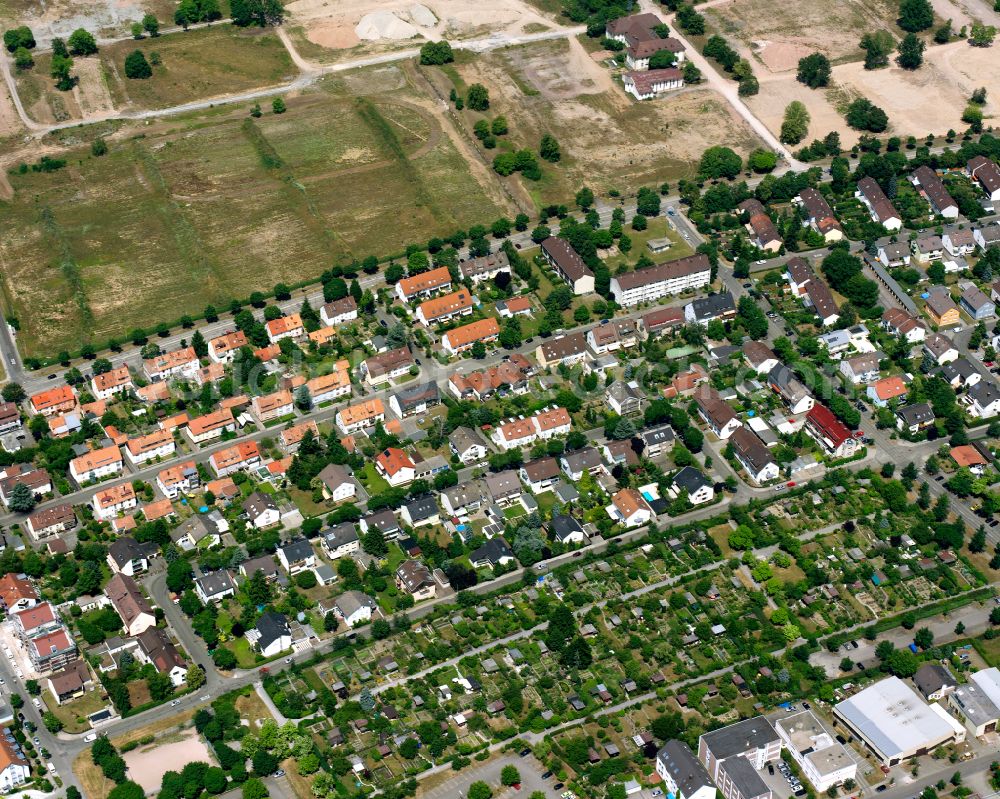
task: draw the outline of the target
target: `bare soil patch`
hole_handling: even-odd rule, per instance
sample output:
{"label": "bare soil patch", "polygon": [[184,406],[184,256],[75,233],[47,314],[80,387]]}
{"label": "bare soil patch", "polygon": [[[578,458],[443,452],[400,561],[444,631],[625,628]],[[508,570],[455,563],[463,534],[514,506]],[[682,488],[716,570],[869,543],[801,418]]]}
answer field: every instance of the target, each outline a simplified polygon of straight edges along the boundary
{"label": "bare soil patch", "polygon": [[195,730],[191,729],[177,735],[174,740],[156,743],[130,751],[124,755],[131,778],[139,784],[147,794],[156,792],[161,785],[163,775],[168,771],[181,771],[187,763],[197,761],[213,763],[214,759],[208,746]]}
{"label": "bare soil patch", "polygon": [[807,144],[815,138],[821,138],[831,131],[839,131],[843,145],[851,146],[858,140],[858,133],[848,127],[843,117],[828,97],[829,93],[822,90],[813,90],[795,80],[794,72],[778,75],[767,75],[760,83],[759,95],[743,98],[749,108],[775,136],[779,135],[785,107],[791,102],[797,100],[805,104],[810,114],[809,130],[803,144]]}
{"label": "bare soil patch", "polygon": [[834,69],[834,79],[868,98],[887,112],[893,134],[922,136],[929,133],[941,134],[950,129],[960,130],[965,127],[960,117],[974,88],[986,86],[991,102],[984,111],[989,117],[997,114],[997,98],[1000,93],[1000,59],[992,49],[971,47],[963,41],[950,44],[928,48],[922,68],[911,72],[895,66],[875,71],[864,71],[861,64],[845,64]]}
{"label": "bare soil patch", "polygon": [[793,68],[799,56],[792,60],[793,53],[823,52],[833,60],[858,59],[862,56],[857,44],[863,33],[881,28],[895,29],[894,21],[898,13],[898,4],[889,0],[828,0],[824,2],[796,2],[776,3],[771,0],[732,0],[715,6],[705,11],[711,26],[742,45],[757,56],[770,71],[778,72]]}
{"label": "bare soil patch", "polygon": [[355,47],[361,41],[352,25],[330,21],[318,23],[310,27],[306,37],[313,43],[325,48],[336,49]]}

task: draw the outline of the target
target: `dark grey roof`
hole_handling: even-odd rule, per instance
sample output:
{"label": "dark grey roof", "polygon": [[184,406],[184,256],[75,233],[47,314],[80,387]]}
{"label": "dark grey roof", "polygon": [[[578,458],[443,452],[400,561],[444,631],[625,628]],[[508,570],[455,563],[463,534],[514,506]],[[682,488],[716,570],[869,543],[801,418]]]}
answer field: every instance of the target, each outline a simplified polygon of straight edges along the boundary
{"label": "dark grey roof", "polygon": [[470,560],[473,564],[485,561],[491,565],[495,565],[500,562],[502,558],[513,558],[514,554],[507,542],[502,537],[498,536],[487,541],[480,547],[470,554]]}
{"label": "dark grey roof", "polygon": [[707,771],[685,742],[675,740],[671,740],[666,742],[662,749],[657,753],[657,759],[671,777],[683,796],[690,797],[702,787],[714,787]]}
{"label": "dark grey roof", "polygon": [[[764,716],[757,716],[705,733],[701,737],[716,759],[720,760],[752,750],[762,748],[771,742],[778,740],[778,736],[773,726]],[[749,797],[757,794],[744,794]]]}
{"label": "dark grey roof", "polygon": [[353,482],[353,478],[347,468],[343,465],[331,463],[324,467],[316,477],[330,489],[334,490],[346,482]]}
{"label": "dark grey roof", "polygon": [[913,679],[917,688],[926,698],[946,686],[957,686],[957,681],[947,668],[937,663],[925,663],[915,673]]}
{"label": "dark grey roof", "polygon": [[738,791],[740,796],[749,799],[771,794],[770,790],[763,781],[760,775],[747,758],[741,757],[733,757],[728,759],[720,766],[726,773]]}
{"label": "dark grey roof", "polygon": [[128,537],[122,537],[113,542],[110,546],[108,552],[112,558],[120,568],[126,565],[135,559],[141,559],[146,557],[145,551],[134,538]]}
{"label": "dark grey roof", "polygon": [[312,546],[309,541],[303,538],[299,538],[288,542],[279,548],[284,555],[287,562],[292,563],[300,562],[314,556],[314,552]]}
{"label": "dark grey roof", "polygon": [[969,360],[963,357],[961,357],[956,360],[943,364],[941,368],[941,374],[944,379],[950,382],[957,378],[963,381],[976,374],[977,370]]}
{"label": "dark grey roof", "polygon": [[363,519],[367,526],[376,528],[384,534],[399,530],[399,524],[392,510],[386,509],[374,512]]}
{"label": "dark grey roof", "polygon": [[199,514],[195,514],[184,521],[171,532],[171,539],[177,541],[189,535],[196,542],[209,535],[213,535],[217,534],[217,530],[210,525],[205,515]]}
{"label": "dark grey roof", "polygon": [[405,505],[410,518],[414,521],[430,518],[438,513],[437,499],[433,496],[429,495],[412,500]]}
{"label": "dark grey roof", "polygon": [[972,399],[976,401],[983,407],[987,406],[1000,398],[1000,389],[991,381],[983,380],[968,389],[967,395]]}
{"label": "dark grey roof", "polygon": [[338,609],[345,618],[350,616],[362,607],[367,607],[374,611],[377,607],[377,603],[368,595],[356,590],[350,590],[335,598],[334,603]]}
{"label": "dark grey roof", "polygon": [[554,515],[549,524],[549,528],[553,535],[560,541],[565,540],[571,533],[583,533],[583,528],[579,521],[570,516],[562,515]]}
{"label": "dark grey roof", "polygon": [[260,556],[248,559],[240,565],[248,577],[252,577],[257,571],[263,571],[266,576],[271,576],[277,573],[278,568],[273,555],[265,554]]}
{"label": "dark grey roof", "polygon": [[929,404],[924,402],[909,405],[902,407],[897,410],[897,414],[903,421],[906,425],[914,425],[932,421],[935,417],[934,413]]}
{"label": "dark grey roof", "polygon": [[344,522],[327,530],[322,533],[323,539],[328,549],[335,550],[340,547],[355,542],[359,538],[354,524],[350,522]]}
{"label": "dark grey roof", "polygon": [[501,472],[493,474],[487,474],[485,479],[489,493],[493,499],[501,499],[512,494],[518,494],[521,492],[520,483],[517,473],[512,470],[506,470]]}
{"label": "dark grey roof", "polygon": [[457,427],[449,436],[449,441],[459,455],[464,453],[474,446],[478,445],[485,447],[487,446],[481,435],[477,431],[467,427]]}
{"label": "dark grey roof", "polygon": [[440,395],[437,383],[431,381],[424,384],[412,386],[397,392],[394,396],[402,411],[407,411],[417,407],[422,404],[433,405],[439,403]]}
{"label": "dark grey roof", "polygon": [[710,320],[725,314],[735,312],[735,303],[732,295],[729,291],[693,300],[690,304],[696,321],[703,321]]}
{"label": "dark grey roof", "polygon": [[679,471],[673,478],[673,483],[685,491],[690,495],[696,493],[700,488],[712,485],[711,481],[708,480],[703,473],[691,466],[686,466]]}
{"label": "dark grey roof", "polygon": [[587,447],[578,451],[569,453],[563,456],[563,459],[572,472],[584,471],[600,466],[603,462],[600,452],[595,447]]}
{"label": "dark grey roof", "polygon": [[243,504],[243,508],[252,519],[257,518],[265,512],[269,510],[277,510],[277,504],[272,496],[259,491],[255,491],[247,497]]}
{"label": "dark grey roof", "polygon": [[201,589],[203,594],[210,597],[236,588],[228,571],[224,569],[205,574],[196,580]]}
{"label": "dark grey roof", "polygon": [[260,638],[258,644],[262,650],[267,648],[270,644],[284,636],[290,636],[290,630],[287,619],[284,615],[271,611],[267,611],[257,620],[256,629],[260,634]]}
{"label": "dark grey roof", "polygon": [[642,431],[639,435],[643,440],[647,447],[654,445],[664,445],[674,441],[675,437],[672,428],[668,425],[661,425],[661,426]]}

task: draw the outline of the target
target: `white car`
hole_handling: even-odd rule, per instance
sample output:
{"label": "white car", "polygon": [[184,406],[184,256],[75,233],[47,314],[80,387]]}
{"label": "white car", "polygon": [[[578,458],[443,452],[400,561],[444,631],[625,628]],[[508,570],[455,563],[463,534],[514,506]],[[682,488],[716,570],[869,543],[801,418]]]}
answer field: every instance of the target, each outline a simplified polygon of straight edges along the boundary
{"label": "white car", "polygon": [[32,701],[35,707],[40,709],[42,707],[42,703],[38,697],[33,697]]}
{"label": "white car", "polygon": [[176,706],[180,704],[180,700],[176,699],[171,702],[171,706]]}
{"label": "white car", "polygon": [[97,734],[92,732],[86,735],[83,740],[88,743],[96,740]]}

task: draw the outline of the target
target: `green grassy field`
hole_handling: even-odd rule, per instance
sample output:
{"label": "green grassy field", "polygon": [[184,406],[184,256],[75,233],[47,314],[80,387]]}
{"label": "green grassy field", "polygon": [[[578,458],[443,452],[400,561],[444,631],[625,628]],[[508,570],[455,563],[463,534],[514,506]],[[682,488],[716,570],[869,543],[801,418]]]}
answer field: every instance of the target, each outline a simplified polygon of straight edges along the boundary
{"label": "green grassy field", "polygon": [[[39,121],[60,121],[80,118],[88,114],[135,108],[163,108],[230,93],[281,84],[294,78],[298,73],[282,43],[274,33],[257,29],[245,30],[221,23],[216,26],[139,40],[131,39],[102,47],[98,55],[75,59],[73,73],[79,81],[78,89],[71,93],[58,91],[49,75],[51,59],[50,54],[38,54],[34,69],[16,72],[17,86],[25,105]],[[148,79],[128,79],[124,73],[124,60],[133,50],[141,50],[150,61],[157,54],[160,64],[153,66],[153,76]]]}
{"label": "green grassy field", "polygon": [[172,120],[161,133],[113,143],[109,155],[94,159],[87,150],[70,153],[66,169],[51,173],[12,174],[15,199],[0,204],[9,232],[0,242],[5,298],[22,323],[21,346],[25,355],[47,355],[125,334],[132,328],[201,311],[209,301],[218,305],[282,281],[292,283],[314,277],[333,262],[403,250],[405,244],[501,215],[432,116],[396,94],[353,101],[322,91],[291,100],[286,115],[266,114],[257,120],[234,114]]}

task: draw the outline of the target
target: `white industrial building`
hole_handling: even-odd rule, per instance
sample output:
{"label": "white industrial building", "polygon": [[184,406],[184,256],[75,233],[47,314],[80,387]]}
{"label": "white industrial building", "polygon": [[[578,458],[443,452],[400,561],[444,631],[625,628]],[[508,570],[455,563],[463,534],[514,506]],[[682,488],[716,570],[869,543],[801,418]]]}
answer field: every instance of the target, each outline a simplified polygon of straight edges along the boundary
{"label": "white industrial building", "polygon": [[911,757],[925,754],[945,744],[963,742],[966,736],[965,728],[938,704],[927,705],[913,689],[894,675],[874,684],[834,706],[834,714],[851,732],[867,746],[884,765],[893,766]]}

